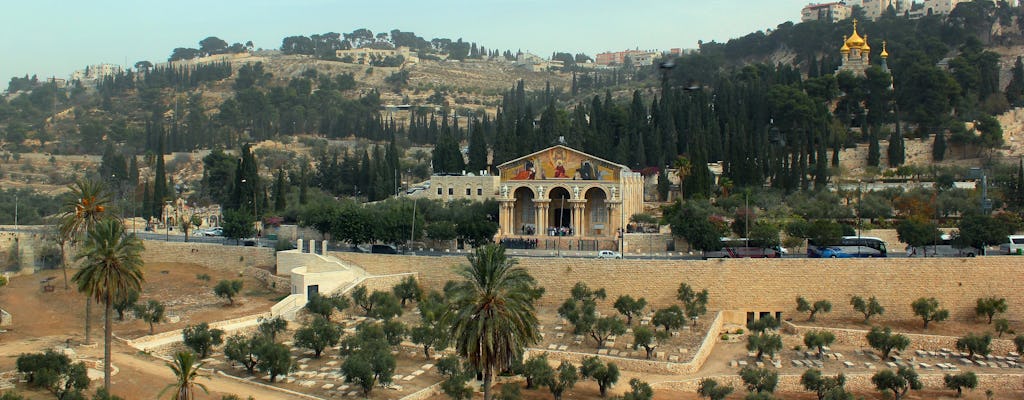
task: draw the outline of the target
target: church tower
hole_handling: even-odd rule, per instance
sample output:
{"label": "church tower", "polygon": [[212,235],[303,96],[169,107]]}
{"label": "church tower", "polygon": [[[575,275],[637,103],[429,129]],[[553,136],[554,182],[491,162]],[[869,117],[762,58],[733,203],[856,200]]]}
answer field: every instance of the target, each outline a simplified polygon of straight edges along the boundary
{"label": "church tower", "polygon": [[[844,36],[844,43],[840,50],[842,63],[835,73],[837,74],[843,71],[849,71],[858,76],[864,76],[867,68],[870,67],[870,56],[871,48],[869,44],[867,35],[861,36],[857,30],[858,21],[854,18],[853,23],[853,33],[848,37]],[[882,62],[882,67],[887,70],[886,61],[888,54],[883,43]]]}

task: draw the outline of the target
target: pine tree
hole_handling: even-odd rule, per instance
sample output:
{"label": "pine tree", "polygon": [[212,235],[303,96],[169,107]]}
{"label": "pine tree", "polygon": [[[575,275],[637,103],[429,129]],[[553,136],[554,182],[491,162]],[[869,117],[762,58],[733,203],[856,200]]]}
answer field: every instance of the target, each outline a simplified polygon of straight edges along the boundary
{"label": "pine tree", "polygon": [[488,153],[484,130],[478,126],[477,129],[473,129],[470,135],[469,144],[467,169],[475,172],[478,171],[486,170],[488,166]]}
{"label": "pine tree", "polygon": [[939,162],[943,161],[947,149],[946,144],[945,136],[944,132],[938,132],[935,136],[933,144],[932,153],[932,158],[934,162]]}

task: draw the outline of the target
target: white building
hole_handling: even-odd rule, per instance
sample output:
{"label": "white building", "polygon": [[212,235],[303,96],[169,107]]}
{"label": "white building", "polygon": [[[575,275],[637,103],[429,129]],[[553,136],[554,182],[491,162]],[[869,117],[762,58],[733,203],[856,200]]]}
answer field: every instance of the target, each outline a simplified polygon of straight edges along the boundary
{"label": "white building", "polygon": [[837,22],[849,18],[852,14],[852,8],[842,2],[831,2],[833,3],[810,4],[804,7],[801,13],[801,22],[818,21],[822,21]]}

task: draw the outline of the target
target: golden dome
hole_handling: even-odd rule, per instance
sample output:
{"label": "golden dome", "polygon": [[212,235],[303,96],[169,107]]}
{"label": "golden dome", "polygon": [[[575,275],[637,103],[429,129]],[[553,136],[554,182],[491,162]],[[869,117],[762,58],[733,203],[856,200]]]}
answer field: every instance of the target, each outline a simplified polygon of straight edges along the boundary
{"label": "golden dome", "polygon": [[882,51],[880,55],[883,58],[887,58],[889,57],[889,53],[887,52],[887,48],[886,41],[883,41],[883,47]]}
{"label": "golden dome", "polygon": [[864,38],[864,43],[862,47],[861,48],[862,52],[867,53],[871,50],[871,49],[868,43],[868,35],[865,35]]}
{"label": "golden dome", "polygon": [[844,34],[844,43],[842,47],[841,48],[841,53],[845,54],[850,52],[850,48],[846,43],[846,37]]}
{"label": "golden dome", "polygon": [[861,49],[866,43],[864,39],[858,34],[857,29],[857,24],[858,22],[855,18],[853,21],[853,32],[851,36],[845,40],[845,46],[851,49]]}

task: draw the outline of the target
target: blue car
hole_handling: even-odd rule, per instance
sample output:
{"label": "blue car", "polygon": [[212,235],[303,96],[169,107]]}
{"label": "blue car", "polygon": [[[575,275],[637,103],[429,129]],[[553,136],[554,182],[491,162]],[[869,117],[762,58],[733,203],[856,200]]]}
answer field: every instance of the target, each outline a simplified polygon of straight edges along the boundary
{"label": "blue car", "polygon": [[843,251],[838,247],[820,247],[812,251],[808,251],[808,257],[813,258],[852,258],[852,255]]}

